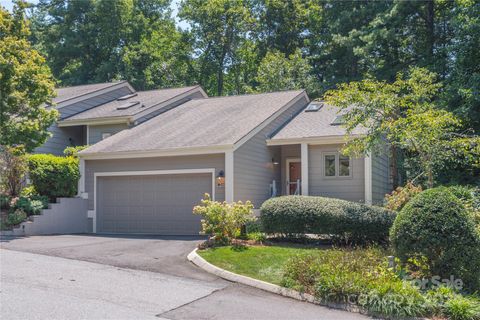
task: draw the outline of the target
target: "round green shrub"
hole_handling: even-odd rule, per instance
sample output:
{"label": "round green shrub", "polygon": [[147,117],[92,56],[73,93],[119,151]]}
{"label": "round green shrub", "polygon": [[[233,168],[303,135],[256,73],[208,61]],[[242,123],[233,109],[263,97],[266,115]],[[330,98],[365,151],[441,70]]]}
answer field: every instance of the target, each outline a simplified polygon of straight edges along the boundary
{"label": "round green shrub", "polygon": [[296,235],[313,234],[330,236],[335,241],[362,243],[381,243],[388,240],[389,229],[395,218],[395,213],[380,207],[370,206],[354,202],[331,198],[307,196],[285,196],[270,199],[262,204],[261,211],[261,221],[264,232],[271,234]]}
{"label": "round green shrub", "polygon": [[29,175],[35,190],[41,195],[48,196],[51,201],[55,201],[55,198],[60,197],[73,197],[77,192],[77,186],[80,175],[78,164],[78,159],[71,157],[60,157],[49,154],[36,154],[28,156]]}
{"label": "round green shrub", "polygon": [[21,209],[16,209],[16,210],[8,214],[6,221],[6,224],[10,226],[14,226],[19,224],[24,221],[27,217],[27,214]]}
{"label": "round green shrub", "polygon": [[426,258],[431,274],[442,277],[442,279],[449,279],[451,275],[462,280],[467,288],[473,289],[480,288],[480,236],[476,230],[473,218],[467,211],[460,200],[445,187],[426,190],[414,198],[401,210],[391,229],[390,236],[392,244],[397,256],[405,263],[410,258],[422,256]]}

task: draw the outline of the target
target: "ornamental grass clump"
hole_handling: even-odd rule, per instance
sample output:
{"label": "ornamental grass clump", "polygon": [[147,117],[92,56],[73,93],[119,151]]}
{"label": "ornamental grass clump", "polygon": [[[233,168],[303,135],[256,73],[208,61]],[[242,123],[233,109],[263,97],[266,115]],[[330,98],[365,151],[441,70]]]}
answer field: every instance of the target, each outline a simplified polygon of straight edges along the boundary
{"label": "ornamental grass clump", "polygon": [[242,227],[249,222],[253,220],[253,206],[251,202],[247,201],[244,203],[240,201],[231,203],[214,201],[211,199],[209,194],[205,194],[204,199],[201,200],[201,204],[194,207],[193,210],[193,214],[202,216],[201,225],[202,223],[202,233],[211,237],[215,244],[220,244],[222,245],[231,243],[232,240],[237,238],[240,236]]}

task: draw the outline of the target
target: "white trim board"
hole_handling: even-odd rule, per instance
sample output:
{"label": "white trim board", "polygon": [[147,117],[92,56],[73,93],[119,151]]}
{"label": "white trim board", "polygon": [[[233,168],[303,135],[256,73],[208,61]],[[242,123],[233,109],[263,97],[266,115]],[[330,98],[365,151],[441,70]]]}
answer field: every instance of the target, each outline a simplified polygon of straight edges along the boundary
{"label": "white trim board", "polygon": [[116,152],[112,153],[84,153],[80,152],[78,157],[88,160],[115,159],[145,158],[150,157],[176,156],[193,155],[218,154],[224,153],[233,149],[231,145],[218,145],[220,146],[185,148],[176,148],[159,150],[143,151]]}
{"label": "white trim board", "polygon": [[94,173],[94,190],[93,194],[94,200],[94,207],[91,211],[93,220],[93,233],[97,233],[97,178],[100,177],[125,176],[133,176],[156,175],[194,174],[197,173],[210,173],[212,176],[212,195],[211,193],[212,200],[215,200],[215,190],[216,186],[215,181],[215,168],[206,168],[202,169],[191,169],[169,170],[160,170],[138,171],[128,171],[106,172],[98,172]]}

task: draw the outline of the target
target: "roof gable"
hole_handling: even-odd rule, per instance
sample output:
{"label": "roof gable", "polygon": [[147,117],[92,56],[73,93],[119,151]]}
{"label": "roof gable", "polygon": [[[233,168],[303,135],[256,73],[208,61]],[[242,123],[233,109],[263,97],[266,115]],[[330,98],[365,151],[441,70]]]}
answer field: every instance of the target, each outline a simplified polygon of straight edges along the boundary
{"label": "roof gable", "polygon": [[274,114],[293,101],[302,96],[306,96],[303,90],[226,97],[222,97],[192,100],[131,129],[125,130],[86,149],[81,154],[86,154],[165,150],[180,148],[214,147],[230,145],[232,146],[271,118]]}

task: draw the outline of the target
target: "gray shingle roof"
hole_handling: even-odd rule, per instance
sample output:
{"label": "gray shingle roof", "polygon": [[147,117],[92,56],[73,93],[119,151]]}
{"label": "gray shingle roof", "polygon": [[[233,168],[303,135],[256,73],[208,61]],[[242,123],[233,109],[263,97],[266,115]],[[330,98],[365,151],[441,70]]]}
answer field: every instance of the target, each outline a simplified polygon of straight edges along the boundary
{"label": "gray shingle roof", "polygon": [[56,97],[52,99],[53,102],[58,104],[59,103],[84,95],[116,85],[120,83],[127,82],[125,81],[119,81],[113,82],[91,84],[74,86],[61,88],[56,88]]}
{"label": "gray shingle roof", "polygon": [[[77,114],[76,114],[64,120],[66,121],[73,120],[82,120],[99,118],[110,117],[131,116],[146,110],[151,107],[171,99],[177,96],[199,87],[200,86],[190,86],[192,87],[187,87],[167,89],[152,90],[148,91],[136,92],[136,95],[124,100],[115,100]],[[124,109],[122,107],[134,102],[139,102],[139,103],[128,108]],[[117,109],[119,106],[121,109]]]}
{"label": "gray shingle roof", "polygon": [[[308,112],[302,111],[284,127],[271,138],[271,141],[287,139],[293,139],[312,138],[330,136],[342,136],[346,134],[346,131],[344,127],[340,125],[333,125],[331,124],[338,114],[339,109],[330,105],[324,104],[320,110],[316,112]],[[358,128],[353,131],[352,134],[362,134],[366,132],[363,128]]]}
{"label": "gray shingle roof", "polygon": [[293,91],[237,96],[201,99],[189,101],[142,124],[114,135],[86,149],[81,153],[98,153],[144,151],[162,150],[167,149],[232,145],[238,141],[299,95],[304,93],[300,90]]}

